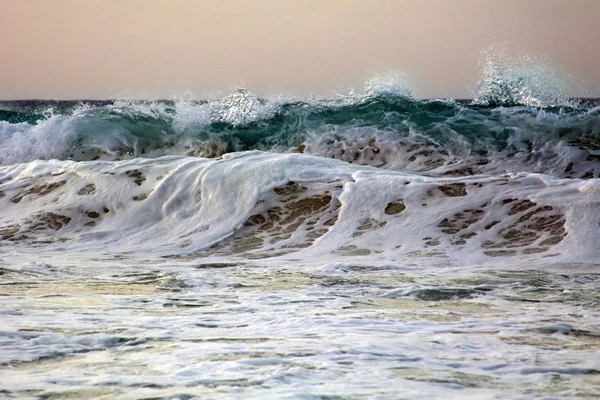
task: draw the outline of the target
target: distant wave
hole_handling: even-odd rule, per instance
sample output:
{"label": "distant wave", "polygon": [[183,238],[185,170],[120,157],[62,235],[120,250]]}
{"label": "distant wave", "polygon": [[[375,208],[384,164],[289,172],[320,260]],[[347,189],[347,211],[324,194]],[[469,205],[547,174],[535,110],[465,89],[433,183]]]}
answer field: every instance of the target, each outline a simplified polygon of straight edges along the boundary
{"label": "distant wave", "polygon": [[5,102],[0,105],[0,163],[6,165],[39,159],[110,160],[167,155],[193,155],[205,157],[217,157],[228,152],[258,149],[275,152],[300,152],[385,168],[444,173],[458,171],[474,173],[516,171],[542,172],[562,176],[598,176],[597,163],[600,153],[600,107],[593,103],[586,103],[548,107],[517,106],[509,107],[494,107],[451,100],[420,100],[388,91],[331,100],[312,100],[262,99],[244,89],[237,89],[225,98],[215,101],[175,101],[31,102]]}

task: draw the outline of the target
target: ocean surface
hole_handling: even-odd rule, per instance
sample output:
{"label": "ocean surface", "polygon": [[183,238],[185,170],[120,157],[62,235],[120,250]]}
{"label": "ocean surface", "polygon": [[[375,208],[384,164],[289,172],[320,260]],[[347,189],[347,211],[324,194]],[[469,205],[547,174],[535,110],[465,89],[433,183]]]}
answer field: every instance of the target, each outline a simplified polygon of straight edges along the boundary
{"label": "ocean surface", "polygon": [[239,398],[282,399],[547,399],[600,398],[600,100],[570,99],[533,81],[487,71],[473,100],[417,100],[395,77],[370,80],[365,90],[327,99],[280,96],[261,98],[243,88],[211,100],[0,101],[0,398],[203,399]]}

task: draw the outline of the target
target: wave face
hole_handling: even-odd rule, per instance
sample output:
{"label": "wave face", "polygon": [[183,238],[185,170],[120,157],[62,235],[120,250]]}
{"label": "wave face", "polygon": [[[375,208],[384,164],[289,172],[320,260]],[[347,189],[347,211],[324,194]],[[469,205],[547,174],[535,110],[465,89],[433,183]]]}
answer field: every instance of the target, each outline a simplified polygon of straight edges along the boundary
{"label": "wave face", "polygon": [[[305,101],[284,99],[261,99],[242,88],[217,101],[160,101],[152,102],[118,101],[88,102],[5,102],[0,105],[0,164],[7,165],[41,159],[54,159],[79,161],[128,159],[169,155],[190,155],[214,158],[229,152],[255,150],[285,153],[298,152],[388,169],[459,175],[528,171],[563,177],[599,177],[597,163],[600,158],[600,108],[597,101],[571,101],[567,104],[543,107],[520,104],[532,102],[505,91],[499,84],[519,86],[495,76],[481,87],[486,92],[473,102],[446,100],[417,100],[383,82],[374,82],[364,95],[330,100]],[[495,107],[496,103],[513,105]]]}

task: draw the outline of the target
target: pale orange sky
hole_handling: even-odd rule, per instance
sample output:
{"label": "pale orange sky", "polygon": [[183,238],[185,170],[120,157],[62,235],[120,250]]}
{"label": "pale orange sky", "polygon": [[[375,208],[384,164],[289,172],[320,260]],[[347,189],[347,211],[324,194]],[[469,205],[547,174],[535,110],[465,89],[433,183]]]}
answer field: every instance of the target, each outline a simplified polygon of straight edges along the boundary
{"label": "pale orange sky", "polygon": [[600,96],[600,0],[0,0],[0,99],[32,98],[110,98],[117,97],[168,98],[191,93],[198,97],[217,91],[228,91],[230,85],[242,85],[264,96],[280,93],[329,96],[352,86],[359,87],[370,77],[384,71],[403,71],[418,97],[470,97],[477,84],[483,51],[492,44],[503,42],[517,51],[542,56],[549,62],[572,76],[579,84],[573,95]]}

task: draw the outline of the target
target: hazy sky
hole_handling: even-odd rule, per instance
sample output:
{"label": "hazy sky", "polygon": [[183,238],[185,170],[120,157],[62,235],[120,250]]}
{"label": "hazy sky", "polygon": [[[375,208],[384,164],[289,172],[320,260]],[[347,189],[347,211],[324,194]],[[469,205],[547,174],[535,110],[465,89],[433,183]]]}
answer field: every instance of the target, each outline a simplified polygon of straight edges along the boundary
{"label": "hazy sky", "polygon": [[262,95],[281,93],[332,95],[351,86],[361,87],[365,79],[386,71],[403,71],[418,97],[470,97],[477,84],[483,52],[490,45],[502,42],[512,51],[543,57],[579,82],[577,95],[600,96],[600,0],[0,0],[0,99],[49,98],[174,97],[190,92],[199,97],[217,91],[228,91],[230,85],[245,86]]}

